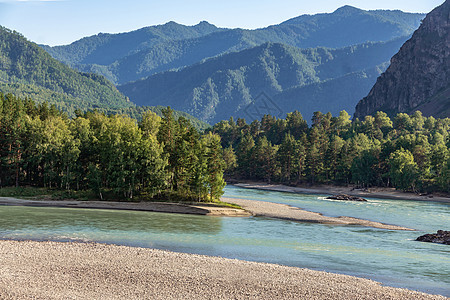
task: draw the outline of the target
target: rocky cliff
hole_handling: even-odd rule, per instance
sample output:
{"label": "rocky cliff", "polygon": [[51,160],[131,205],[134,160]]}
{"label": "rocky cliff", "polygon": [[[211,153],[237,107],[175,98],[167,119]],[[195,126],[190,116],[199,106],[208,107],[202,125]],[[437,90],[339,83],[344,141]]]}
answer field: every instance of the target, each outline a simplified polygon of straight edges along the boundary
{"label": "rocky cliff", "polygon": [[426,16],[418,30],[413,34],[412,38],[405,43],[400,50],[391,60],[391,65],[379,78],[367,97],[361,100],[356,107],[355,117],[361,118],[381,110],[391,114],[402,112],[410,113],[420,109],[425,116],[450,117],[450,0],[446,0],[442,5],[436,8]]}

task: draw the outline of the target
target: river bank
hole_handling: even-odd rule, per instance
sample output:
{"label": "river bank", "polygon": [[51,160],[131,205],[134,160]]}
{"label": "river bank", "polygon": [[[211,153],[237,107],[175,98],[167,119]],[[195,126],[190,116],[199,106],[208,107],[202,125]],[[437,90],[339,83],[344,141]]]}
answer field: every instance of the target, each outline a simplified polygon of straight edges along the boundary
{"label": "river bank", "polygon": [[326,217],[319,213],[312,212],[281,204],[250,200],[222,197],[220,201],[237,204],[243,208],[243,209],[202,205],[193,205],[172,203],[150,202],[119,202],[97,201],[59,200],[28,200],[9,197],[0,197],[0,205],[43,207],[81,208],[94,209],[105,209],[128,210],[170,213],[188,214],[214,216],[239,217],[260,216],[294,221],[336,225],[353,225],[377,228],[391,230],[415,230],[410,228],[350,217],[343,216],[339,217]]}
{"label": "river bank", "polygon": [[426,294],[408,290],[383,286],[375,281],[350,276],[272,264],[251,262],[149,249],[91,243],[68,243],[21,241],[0,241],[0,299],[65,299],[69,298],[94,299],[323,299],[447,299],[442,296]]}
{"label": "river bank", "polygon": [[197,215],[241,217],[249,216],[250,213],[242,209],[209,205],[204,203],[194,204],[192,205],[186,204],[159,202],[123,202],[101,201],[89,201],[67,200],[29,200],[10,197],[0,197],[0,205],[24,206],[37,207],[52,207],[75,208],[102,209],[127,210],[171,213],[192,214]]}
{"label": "river bank", "polygon": [[345,225],[370,227],[389,230],[399,230],[414,231],[414,229],[390,224],[386,224],[379,222],[344,216],[336,217],[327,217],[319,213],[307,211],[299,208],[283,204],[234,198],[222,198],[222,201],[236,204],[240,206],[251,213],[255,216],[265,217],[288,220],[300,222],[318,223],[322,224],[339,225]]}
{"label": "river bank", "polygon": [[230,184],[238,187],[263,190],[284,192],[306,194],[326,194],[330,195],[339,194],[343,194],[360,197],[401,200],[422,201],[430,201],[450,203],[450,198],[436,195],[419,195],[411,193],[407,193],[396,190],[393,188],[382,188],[356,189],[353,187],[348,187],[328,185],[319,185],[304,187],[295,187],[278,184],[270,184],[259,182],[244,182],[240,183],[234,183]]}

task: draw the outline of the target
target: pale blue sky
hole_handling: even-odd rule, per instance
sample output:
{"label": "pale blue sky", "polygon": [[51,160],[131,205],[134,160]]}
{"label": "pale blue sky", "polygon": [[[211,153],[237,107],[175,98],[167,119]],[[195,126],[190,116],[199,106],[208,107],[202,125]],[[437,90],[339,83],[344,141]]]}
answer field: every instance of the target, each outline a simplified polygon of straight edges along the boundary
{"label": "pale blue sky", "polygon": [[312,14],[326,12],[331,12],[344,5],[350,5],[364,9],[398,9],[410,12],[428,12],[445,1],[443,0],[379,0],[375,1],[359,0],[213,0],[166,0],[162,1],[146,0],[0,0],[0,25],[18,31],[34,42],[53,45],[67,44],[85,36],[93,35],[102,32],[109,33],[126,32],[146,26],[161,24],[172,21],[187,25],[193,25],[205,20],[220,27],[241,28],[257,28],[280,23],[290,18],[305,14]]}

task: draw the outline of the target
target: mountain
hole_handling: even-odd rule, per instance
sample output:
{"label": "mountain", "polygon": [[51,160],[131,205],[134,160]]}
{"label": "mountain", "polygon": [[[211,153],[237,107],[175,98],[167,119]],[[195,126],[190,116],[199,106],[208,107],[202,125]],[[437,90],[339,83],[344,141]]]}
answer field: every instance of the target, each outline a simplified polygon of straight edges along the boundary
{"label": "mountain", "polygon": [[126,33],[116,34],[102,34],[84,38],[69,45],[52,47],[41,46],[55,58],[81,71],[97,73],[103,75],[116,84],[122,84],[149,76],[164,71],[182,68],[212,57],[257,46],[267,42],[279,43],[304,48],[322,47],[339,48],[369,42],[387,41],[404,36],[409,36],[419,25],[424,15],[382,10],[366,11],[346,5],[332,13],[300,16],[277,25],[255,30],[231,29],[222,29],[203,21],[195,26],[185,26],[171,22],[164,25],[153,26]]}
{"label": "mountain", "polygon": [[54,104],[61,109],[71,112],[76,109],[108,108],[113,109],[133,106],[128,99],[117,90],[115,86],[101,76],[93,74],[81,73],[70,68],[52,57],[37,45],[29,41],[18,33],[0,26],[0,91],[4,93],[11,93],[22,97],[29,96],[38,102],[47,101]]}
{"label": "mountain", "polygon": [[280,108],[284,112],[290,112],[296,110],[300,111],[307,121],[311,117],[315,111],[331,112],[333,116],[338,116],[340,111],[344,110],[351,115],[354,111],[355,103],[364,96],[373,85],[377,77],[388,67],[388,62],[375,67],[347,74],[343,76],[322,82],[299,87],[292,88],[275,95],[272,99]]}
{"label": "mountain", "polygon": [[[169,71],[152,75],[146,79],[119,86],[118,89],[138,105],[155,105],[160,104],[169,105],[175,109],[185,111],[206,122],[214,123],[230,117],[244,117],[248,120],[259,119],[260,115],[248,112],[258,106],[258,102],[262,101],[276,110],[270,113],[281,114],[297,109],[308,117],[318,110],[329,112],[331,107],[341,107],[332,113],[337,113],[345,107],[352,113],[355,105],[360,98],[367,93],[379,74],[384,71],[390,58],[399,48],[407,38],[399,38],[388,42],[368,43],[339,49],[319,48],[302,49],[277,43],[266,43],[260,46],[206,60],[200,63],[175,71]],[[261,95],[267,99],[258,99]],[[271,110],[265,110],[267,114]]]}
{"label": "mountain", "polygon": [[346,46],[364,43],[368,41],[387,41],[402,36],[410,35],[420,24],[425,14],[407,13],[397,10],[378,10],[366,11],[348,5],[340,8],[330,14],[305,15],[291,19],[280,24],[282,26],[272,26],[262,31],[272,31],[272,34],[280,37],[287,36],[292,36],[292,31],[296,33],[295,46],[304,48],[321,46],[335,48],[341,48]]}
{"label": "mountain", "polygon": [[[116,87],[102,76],[94,74],[81,73],[72,69],[53,58],[46,52],[34,43],[28,41],[20,34],[0,26],[0,93],[11,93],[22,98],[29,97],[38,102],[47,102],[68,113],[74,115],[75,110],[86,110],[97,109],[106,113],[125,114],[139,120],[145,111],[150,110],[161,116],[162,107],[137,107],[118,91]],[[185,117],[198,129],[206,129],[209,125],[183,112],[175,111],[174,118]]]}
{"label": "mountain", "polygon": [[362,118],[366,115],[372,114],[380,110],[384,111],[392,115],[400,112],[411,113],[419,109],[425,116],[450,117],[450,1],[448,0],[428,14],[419,28],[392,59],[390,67],[380,76],[368,95],[357,104],[354,117]]}
{"label": "mountain", "polygon": [[195,26],[186,26],[173,22],[169,22],[163,25],[145,27],[131,32],[115,34],[100,33],[94,36],[86,37],[69,45],[51,47],[47,46],[43,46],[50,54],[59,60],[69,64],[95,64],[106,65],[112,63],[118,59],[163,42],[176,40],[187,39],[203,36],[213,32],[222,30],[206,22],[202,22]]}

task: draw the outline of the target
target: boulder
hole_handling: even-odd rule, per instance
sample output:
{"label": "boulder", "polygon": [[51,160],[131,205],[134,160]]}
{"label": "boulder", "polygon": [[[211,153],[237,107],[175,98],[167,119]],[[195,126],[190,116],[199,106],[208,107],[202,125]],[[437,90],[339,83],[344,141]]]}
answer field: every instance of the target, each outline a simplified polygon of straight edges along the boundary
{"label": "boulder", "polygon": [[438,230],[436,234],[426,234],[421,236],[416,239],[416,241],[427,242],[438,243],[443,244],[450,245],[450,231],[448,231]]}
{"label": "boulder", "polygon": [[335,195],[327,197],[326,199],[336,200],[349,201],[356,201],[367,202],[367,200],[363,198],[355,196],[345,195],[346,194],[341,194],[339,195]]}

